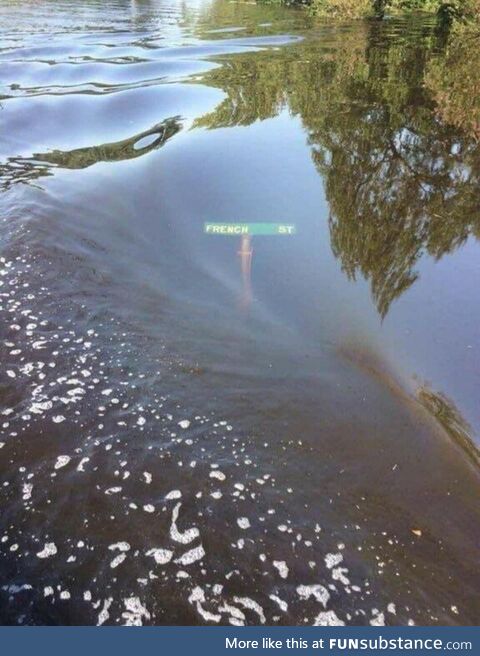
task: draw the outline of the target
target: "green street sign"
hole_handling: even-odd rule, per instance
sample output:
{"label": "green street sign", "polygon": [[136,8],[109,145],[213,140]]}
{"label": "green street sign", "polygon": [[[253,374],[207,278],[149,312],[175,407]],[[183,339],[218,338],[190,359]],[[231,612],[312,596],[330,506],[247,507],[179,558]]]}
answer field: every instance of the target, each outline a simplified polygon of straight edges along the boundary
{"label": "green street sign", "polygon": [[296,234],[296,226],[293,224],[267,223],[212,223],[206,222],[204,225],[204,233],[212,235],[232,236],[253,235],[281,235],[285,236]]}

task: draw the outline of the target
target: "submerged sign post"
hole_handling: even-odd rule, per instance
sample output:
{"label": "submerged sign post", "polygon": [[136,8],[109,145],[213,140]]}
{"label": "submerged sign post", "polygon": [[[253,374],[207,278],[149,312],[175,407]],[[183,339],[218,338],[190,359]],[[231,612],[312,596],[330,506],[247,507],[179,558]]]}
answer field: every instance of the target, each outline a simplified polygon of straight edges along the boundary
{"label": "submerged sign post", "polygon": [[243,283],[242,307],[246,308],[250,304],[251,298],[251,267],[253,254],[252,241],[252,236],[290,236],[296,234],[296,226],[292,224],[260,222],[252,223],[229,223],[207,222],[204,225],[204,232],[209,235],[222,236],[229,236],[240,237],[241,241],[238,253],[241,263],[241,268]]}
{"label": "submerged sign post", "polygon": [[261,222],[255,223],[210,223],[208,222],[204,224],[204,233],[212,235],[235,236],[251,235],[249,236],[273,236],[277,235],[286,236],[296,234],[296,227],[294,224],[272,223]]}

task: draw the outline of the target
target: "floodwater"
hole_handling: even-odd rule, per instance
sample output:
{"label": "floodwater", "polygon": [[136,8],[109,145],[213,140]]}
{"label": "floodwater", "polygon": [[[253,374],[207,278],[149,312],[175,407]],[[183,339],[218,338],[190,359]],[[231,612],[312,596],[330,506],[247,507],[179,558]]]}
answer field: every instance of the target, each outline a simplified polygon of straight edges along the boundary
{"label": "floodwater", "polygon": [[[318,22],[297,9],[213,0],[176,2],[172,0],[4,0],[0,7],[0,330],[1,334],[0,537],[0,619],[7,624],[461,624],[480,623],[479,319],[480,315],[480,147],[475,135],[445,122],[429,77],[429,68],[443,59],[444,38],[426,18],[335,25]],[[296,234],[250,237],[204,234],[204,223],[265,222],[295,224]]]}

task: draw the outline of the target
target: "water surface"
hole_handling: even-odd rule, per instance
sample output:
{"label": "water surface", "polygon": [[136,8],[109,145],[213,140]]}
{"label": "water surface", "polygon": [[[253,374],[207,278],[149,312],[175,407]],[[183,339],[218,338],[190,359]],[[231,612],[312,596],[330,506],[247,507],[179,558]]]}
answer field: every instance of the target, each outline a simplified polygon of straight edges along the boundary
{"label": "water surface", "polygon": [[[443,58],[444,38],[426,18],[335,25],[318,22],[294,9],[217,1],[120,0],[69,2],[6,0],[0,8],[1,406],[0,612],[3,623],[44,624],[478,624],[480,484],[478,449],[479,426],[480,150],[476,136],[444,122],[429,75],[430,67]],[[295,236],[239,238],[203,234],[204,222],[294,222]]]}

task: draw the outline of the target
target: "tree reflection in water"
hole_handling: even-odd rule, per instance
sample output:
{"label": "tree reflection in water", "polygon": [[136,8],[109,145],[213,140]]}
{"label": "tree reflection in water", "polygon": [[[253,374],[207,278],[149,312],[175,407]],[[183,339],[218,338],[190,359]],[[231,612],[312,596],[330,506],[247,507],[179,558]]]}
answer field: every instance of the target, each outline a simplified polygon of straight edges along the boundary
{"label": "tree reflection in water", "polygon": [[203,77],[202,82],[223,90],[227,95],[214,111],[197,120],[195,126],[206,128],[221,128],[248,124],[275,116],[284,109],[301,118],[316,166],[323,179],[330,209],[329,224],[332,249],[349,279],[362,276],[370,282],[373,299],[381,316],[385,317],[391,305],[419,277],[415,266],[424,252],[437,259],[459,247],[469,236],[480,237],[480,151],[474,121],[455,126],[449,114],[438,104],[442,96],[433,85],[439,78],[438,67],[452,66],[452,58],[444,55],[445,40],[432,23],[416,22],[366,23],[349,31],[323,28],[321,33],[279,51],[269,50],[223,58],[221,66]]}

